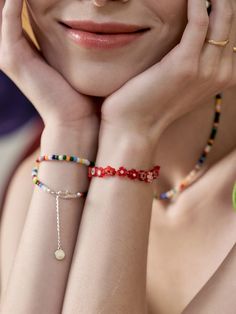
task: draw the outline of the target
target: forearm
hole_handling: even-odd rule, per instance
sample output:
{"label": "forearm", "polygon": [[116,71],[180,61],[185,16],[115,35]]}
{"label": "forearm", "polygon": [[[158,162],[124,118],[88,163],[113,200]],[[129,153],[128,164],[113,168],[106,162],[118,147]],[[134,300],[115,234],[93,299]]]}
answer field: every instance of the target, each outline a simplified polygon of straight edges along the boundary
{"label": "forearm", "polygon": [[182,313],[183,314],[203,314],[207,313],[222,314],[235,314],[236,304],[235,294],[236,292],[236,281],[235,277],[236,265],[236,244],[234,246],[224,261],[215,273],[190,303]]}
{"label": "forearm", "polygon": [[[77,243],[76,252],[70,274],[63,307],[63,314],[79,313],[84,314],[108,314],[112,313],[133,314],[145,313],[146,301],[146,268],[148,241],[152,202],[152,184],[117,177],[99,178],[93,177],[91,183],[84,210],[79,239]],[[149,169],[153,166],[150,148],[143,136],[130,137],[109,132],[100,137],[99,149],[95,165],[104,167],[108,165],[118,168],[122,165],[127,168]]]}
{"label": "forearm", "polygon": [[[1,313],[16,314],[52,314],[61,313],[61,309],[63,301],[66,284],[81,217],[81,214],[84,204],[83,198],[71,200],[60,200],[61,243],[66,255],[65,259],[61,261],[56,260],[54,253],[57,248],[56,205],[55,197],[41,190],[32,183],[33,193],[23,231],[9,280],[7,288],[2,298]],[[78,125],[78,129],[73,130],[54,125],[47,126],[42,134],[40,151],[42,155],[55,153],[73,155],[83,157],[93,161],[96,158],[98,125],[96,120],[90,123]],[[41,162],[39,168],[39,179],[54,190],[68,190],[72,192],[87,191],[89,183],[87,176],[87,167],[80,164],[59,162]],[[19,189],[24,189],[24,182],[23,182]],[[31,180],[30,173],[29,174],[29,180]]]}

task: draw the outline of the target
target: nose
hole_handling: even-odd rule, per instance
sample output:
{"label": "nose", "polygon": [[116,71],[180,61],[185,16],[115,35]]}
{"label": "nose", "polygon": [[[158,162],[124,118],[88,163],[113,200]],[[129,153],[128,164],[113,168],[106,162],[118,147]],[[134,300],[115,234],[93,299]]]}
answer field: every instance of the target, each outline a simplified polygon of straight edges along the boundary
{"label": "nose", "polygon": [[[103,6],[109,1],[111,0],[92,0],[94,5],[98,7],[102,7]],[[120,1],[124,3],[130,1],[128,0],[117,0],[115,1]]]}

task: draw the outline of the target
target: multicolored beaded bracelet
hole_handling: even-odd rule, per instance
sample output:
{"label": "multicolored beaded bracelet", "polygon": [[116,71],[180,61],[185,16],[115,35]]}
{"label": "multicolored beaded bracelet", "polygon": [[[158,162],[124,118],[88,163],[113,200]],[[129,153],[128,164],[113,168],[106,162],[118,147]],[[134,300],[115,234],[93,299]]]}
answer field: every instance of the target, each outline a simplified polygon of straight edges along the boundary
{"label": "multicolored beaded bracelet", "polygon": [[129,170],[124,167],[121,167],[117,170],[110,166],[108,166],[104,168],[102,167],[89,167],[88,170],[88,178],[97,177],[116,176],[116,175],[120,177],[126,177],[132,180],[136,179],[147,183],[152,183],[159,175],[160,166],[155,166],[153,169],[149,170],[141,170],[131,169]]}
{"label": "multicolored beaded bracelet", "polygon": [[67,190],[65,191],[55,191],[42,182],[38,177],[39,163],[45,161],[59,161],[74,162],[80,164],[87,165],[85,166],[94,165],[94,162],[90,162],[89,160],[73,156],[65,155],[57,155],[53,154],[55,155],[47,155],[39,156],[36,160],[34,168],[32,170],[32,179],[34,184],[36,185],[45,192],[46,192],[56,197],[56,212],[57,218],[56,216],[57,230],[57,239],[58,245],[57,249],[54,253],[55,256],[58,261],[63,260],[65,257],[65,253],[61,246],[60,227],[59,199],[68,199],[66,200],[80,198],[87,195],[87,192],[80,192],[72,193]]}
{"label": "multicolored beaded bracelet", "polygon": [[77,157],[78,156],[62,155],[53,154],[51,155],[45,155],[39,156],[36,160],[36,162],[49,161],[62,161],[73,162],[87,166],[94,166],[95,164],[95,163],[83,158]]}
{"label": "multicolored beaded bracelet", "polygon": [[87,192],[83,192],[71,193],[67,190],[65,191],[55,191],[42,182],[38,177],[38,169],[39,165],[37,162],[32,170],[32,180],[35,185],[36,185],[45,192],[46,192],[54,196],[59,196],[60,198],[67,199],[71,199],[86,196],[87,194]]}
{"label": "multicolored beaded bracelet", "polygon": [[198,175],[203,166],[203,165],[206,160],[208,155],[212,149],[217,133],[220,120],[222,101],[222,94],[217,94],[215,97],[215,105],[214,103],[215,109],[214,114],[213,125],[206,145],[200,157],[195,165],[193,169],[177,186],[166,192],[161,193],[159,196],[155,194],[154,197],[159,200],[169,200],[174,201],[178,195],[198,179]]}

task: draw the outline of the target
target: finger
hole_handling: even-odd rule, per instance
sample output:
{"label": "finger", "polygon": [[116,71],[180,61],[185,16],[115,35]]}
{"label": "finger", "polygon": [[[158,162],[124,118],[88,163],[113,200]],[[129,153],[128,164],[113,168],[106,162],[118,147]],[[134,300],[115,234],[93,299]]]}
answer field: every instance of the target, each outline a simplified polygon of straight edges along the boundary
{"label": "finger", "polygon": [[[229,43],[223,51],[220,63],[219,70],[220,71],[219,75],[220,81],[224,82],[224,80],[226,84],[228,84],[232,83],[229,80],[232,80],[233,68],[235,56],[233,50],[234,45],[236,42],[235,40],[236,36],[236,18],[235,14],[236,10],[236,4],[235,0],[230,0],[232,6],[233,14],[233,19],[230,32],[229,39]],[[228,79],[228,83],[227,83],[227,79]]]}
{"label": "finger", "polygon": [[10,43],[14,43],[21,38],[22,34],[22,22],[21,17],[23,6],[23,0],[5,0],[5,2],[4,6],[2,10],[2,27],[1,31],[2,35],[2,41]]}
{"label": "finger", "polygon": [[[154,91],[158,83],[162,85],[166,77],[167,81],[170,73],[173,73],[173,65],[181,63],[184,61],[184,64],[191,64],[193,67],[193,62],[198,63],[200,56],[201,51],[204,44],[207,32],[209,22],[209,18],[207,12],[206,4],[205,0],[198,1],[194,0],[188,0],[188,23],[185,29],[180,42],[176,47],[161,60],[161,62],[156,64],[152,67],[148,71],[143,73],[143,76],[153,74],[153,85]],[[162,68],[166,66],[166,71],[162,71],[162,76],[159,75],[160,71],[160,64]],[[150,77],[147,81],[150,86]],[[177,74],[177,80],[179,79]]]}
{"label": "finger", "polygon": [[198,57],[200,54],[205,41],[209,23],[209,18],[207,12],[206,4],[205,0],[198,1],[194,0],[188,0],[188,23],[182,37],[179,47],[183,50],[187,51],[188,56],[193,57]]}
{"label": "finger", "polygon": [[[236,1],[233,1],[234,18],[234,20],[232,30],[232,38],[231,40],[233,48],[236,47]],[[234,86],[236,83],[236,52],[233,51],[233,62],[232,77],[232,81],[230,85],[230,86]]]}
{"label": "finger", "polygon": [[179,44],[166,55],[165,55],[161,61],[155,64],[147,70],[143,72],[138,76],[127,82],[127,86],[128,90],[127,94],[127,98],[132,99],[134,95],[128,95],[130,90],[132,90],[131,84],[134,84],[136,92],[135,97],[142,99],[144,94],[148,90],[150,94],[155,95],[158,89],[159,98],[162,90],[163,94],[163,97],[165,97],[167,83],[169,87],[169,96],[176,91],[176,85],[180,89],[185,88],[189,81],[186,77],[189,77],[190,72],[198,67],[199,60],[202,48],[204,44],[207,32],[209,21],[205,0],[188,0],[188,23],[185,29]]}
{"label": "finger", "polygon": [[[229,39],[231,29],[232,25],[233,15],[233,10],[231,1],[227,0],[212,0],[212,9],[210,14],[210,18],[209,29],[207,35],[207,39],[212,39],[218,41],[223,41]],[[212,69],[218,66],[224,50],[228,48],[227,46],[223,47],[218,46],[210,44],[206,42],[204,46],[202,54],[203,66],[206,61],[205,65],[209,68]]]}

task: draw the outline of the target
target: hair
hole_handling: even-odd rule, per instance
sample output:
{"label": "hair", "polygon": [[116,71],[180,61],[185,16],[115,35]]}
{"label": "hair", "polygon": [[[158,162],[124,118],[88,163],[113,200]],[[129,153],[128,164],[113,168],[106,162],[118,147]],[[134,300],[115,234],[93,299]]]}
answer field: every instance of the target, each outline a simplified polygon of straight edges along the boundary
{"label": "hair", "polygon": [[39,46],[35,37],[31,26],[30,21],[28,14],[27,7],[25,0],[24,0],[23,4],[22,17],[22,26],[24,30],[28,35],[37,48],[38,50],[39,48]]}

